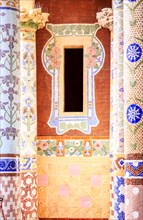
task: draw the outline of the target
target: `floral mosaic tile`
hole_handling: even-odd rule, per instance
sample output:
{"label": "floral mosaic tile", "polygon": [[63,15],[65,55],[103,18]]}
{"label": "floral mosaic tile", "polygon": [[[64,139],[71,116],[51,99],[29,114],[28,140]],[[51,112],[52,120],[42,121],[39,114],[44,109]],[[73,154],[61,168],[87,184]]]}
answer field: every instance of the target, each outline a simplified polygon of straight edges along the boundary
{"label": "floral mosaic tile", "polygon": [[86,157],[93,156],[105,156],[109,154],[109,140],[95,140],[91,139],[87,140],[80,139],[74,140],[75,139],[68,140],[70,139],[64,140],[56,140],[50,139],[52,140],[37,140],[37,151],[39,156],[82,156]]}
{"label": "floral mosaic tile", "polygon": [[45,155],[46,156],[56,156],[56,140],[41,140],[43,141],[38,141],[37,143],[38,147],[37,150],[37,154],[41,156]]}
{"label": "floral mosaic tile", "polygon": [[92,156],[105,156],[109,154],[109,141],[107,140],[92,140]]}
{"label": "floral mosaic tile", "polygon": [[82,140],[65,140],[66,151],[65,154],[67,156],[83,156],[83,147],[84,141]]}

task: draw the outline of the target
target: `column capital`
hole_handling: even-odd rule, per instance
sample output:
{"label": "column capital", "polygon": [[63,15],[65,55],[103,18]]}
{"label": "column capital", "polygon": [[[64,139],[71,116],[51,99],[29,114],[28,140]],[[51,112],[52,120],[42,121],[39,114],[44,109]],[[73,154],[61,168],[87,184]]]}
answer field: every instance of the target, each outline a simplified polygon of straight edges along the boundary
{"label": "column capital", "polygon": [[99,25],[101,25],[101,27],[108,28],[111,32],[113,29],[113,12],[112,8],[104,8],[100,10],[102,11],[101,12],[97,12],[96,14],[96,18],[98,21]]}
{"label": "column capital", "polygon": [[48,20],[48,18],[49,14],[47,13],[42,13],[42,9],[40,8],[36,8],[28,10],[25,8],[21,8],[20,11],[20,22],[21,30],[26,30],[33,31],[31,30],[35,31],[39,29],[44,28],[45,24]]}

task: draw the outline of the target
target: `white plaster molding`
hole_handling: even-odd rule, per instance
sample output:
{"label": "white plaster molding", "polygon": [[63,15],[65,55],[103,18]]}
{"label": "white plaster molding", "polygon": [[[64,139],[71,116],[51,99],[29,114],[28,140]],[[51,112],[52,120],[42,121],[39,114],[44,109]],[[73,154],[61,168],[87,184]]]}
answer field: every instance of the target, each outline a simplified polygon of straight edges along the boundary
{"label": "white plaster molding", "polygon": [[25,28],[27,27],[36,29],[40,29],[44,27],[46,22],[48,21],[48,18],[49,14],[47,13],[42,13],[42,12],[41,8],[37,8],[29,10],[28,10],[25,8],[21,8],[20,11],[20,20],[21,28]]}
{"label": "white plaster molding", "polygon": [[113,29],[113,12],[112,8],[104,8],[100,11],[102,12],[97,12],[96,15],[96,17],[98,21],[99,25],[100,25],[105,28],[108,28],[111,32]]}

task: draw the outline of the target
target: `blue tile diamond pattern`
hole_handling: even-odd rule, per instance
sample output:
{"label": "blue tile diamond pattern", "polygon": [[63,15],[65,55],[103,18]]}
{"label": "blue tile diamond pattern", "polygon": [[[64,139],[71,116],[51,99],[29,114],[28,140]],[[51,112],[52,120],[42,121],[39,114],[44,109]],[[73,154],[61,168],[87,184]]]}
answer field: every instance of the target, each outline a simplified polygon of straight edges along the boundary
{"label": "blue tile diamond pattern", "polygon": [[125,219],[124,206],[124,178],[122,177],[114,177],[114,216],[116,220],[123,220]]}

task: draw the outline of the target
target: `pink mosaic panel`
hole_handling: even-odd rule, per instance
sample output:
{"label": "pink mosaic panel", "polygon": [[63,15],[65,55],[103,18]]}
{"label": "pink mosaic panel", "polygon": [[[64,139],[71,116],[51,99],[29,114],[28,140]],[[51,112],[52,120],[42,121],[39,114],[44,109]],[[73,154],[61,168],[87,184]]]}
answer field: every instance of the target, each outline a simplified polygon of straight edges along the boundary
{"label": "pink mosaic panel", "polygon": [[142,220],[143,218],[143,185],[126,185],[125,188],[125,218],[127,219],[138,220]]}
{"label": "pink mosaic panel", "polygon": [[[42,157],[38,156],[38,174],[40,179],[41,185],[38,186],[38,210],[39,218],[109,218],[110,200],[110,176],[109,172],[110,164],[110,157],[104,157],[104,161],[101,157],[96,157],[96,161],[93,157],[61,157],[63,158],[55,157]],[[48,182],[44,183],[44,179],[46,182],[48,178]],[[102,205],[104,200],[104,206]]]}

